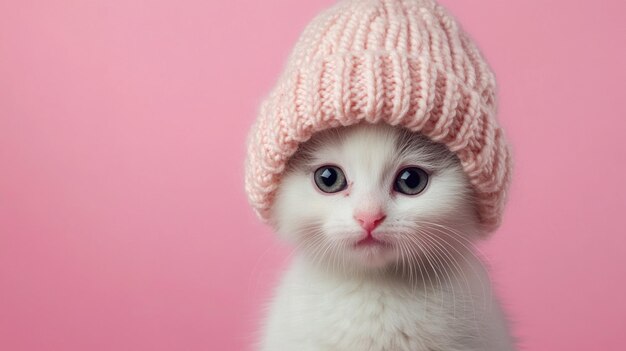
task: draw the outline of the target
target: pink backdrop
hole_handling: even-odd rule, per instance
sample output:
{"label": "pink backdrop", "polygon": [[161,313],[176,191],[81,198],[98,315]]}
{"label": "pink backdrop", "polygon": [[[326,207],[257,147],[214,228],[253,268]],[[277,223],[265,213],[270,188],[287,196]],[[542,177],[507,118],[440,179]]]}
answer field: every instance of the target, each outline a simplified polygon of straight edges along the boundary
{"label": "pink backdrop", "polygon": [[[333,0],[213,1],[20,0],[0,2],[0,350],[247,350],[262,307],[288,253],[255,218],[244,199],[242,173],[244,139],[259,102],[275,80],[296,37],[313,15]],[[490,259],[496,281],[525,350],[625,350],[626,238],[624,228],[626,160],[626,3],[622,0],[585,1],[579,0],[476,1],[442,0],[477,40],[499,76],[501,95],[501,119],[515,148],[516,172],[504,226],[484,248]]]}

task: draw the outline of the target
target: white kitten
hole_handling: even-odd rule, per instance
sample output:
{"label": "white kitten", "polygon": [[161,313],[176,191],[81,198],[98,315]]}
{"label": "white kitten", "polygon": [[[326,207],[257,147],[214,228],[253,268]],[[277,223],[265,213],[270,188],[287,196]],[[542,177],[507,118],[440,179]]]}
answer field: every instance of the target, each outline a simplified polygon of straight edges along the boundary
{"label": "white kitten", "polygon": [[290,162],[272,208],[272,219],[282,237],[296,246],[295,259],[280,286],[271,307],[261,347],[265,351],[375,350],[448,351],[463,350],[500,351],[514,349],[504,318],[492,293],[488,277],[473,251],[472,242],[481,235],[470,186],[457,158],[443,146],[404,130],[384,125],[360,125],[321,132],[305,143]]}

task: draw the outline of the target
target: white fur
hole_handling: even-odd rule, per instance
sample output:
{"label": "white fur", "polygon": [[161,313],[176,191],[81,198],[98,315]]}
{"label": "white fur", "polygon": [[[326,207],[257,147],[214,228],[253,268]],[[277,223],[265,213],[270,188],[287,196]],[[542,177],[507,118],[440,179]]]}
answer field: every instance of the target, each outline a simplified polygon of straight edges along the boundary
{"label": "white fur", "polygon": [[[469,350],[493,351],[514,350],[506,324],[496,299],[492,296],[488,277],[474,251],[471,243],[482,234],[477,220],[470,187],[456,157],[442,146],[400,129],[382,125],[361,125],[323,132],[302,146],[290,163],[276,197],[272,218],[281,236],[296,246],[295,259],[283,280],[272,303],[261,345],[263,351],[380,350],[442,351]],[[393,192],[393,182],[399,170],[407,166],[417,166],[430,172],[429,184],[421,194],[409,196]],[[312,176],[316,168],[329,164],[339,166],[345,173],[349,186],[347,190],[333,194],[325,194],[317,190]],[[381,208],[387,217],[371,234],[386,245],[359,247],[354,246],[365,234],[353,214],[371,208]]]}

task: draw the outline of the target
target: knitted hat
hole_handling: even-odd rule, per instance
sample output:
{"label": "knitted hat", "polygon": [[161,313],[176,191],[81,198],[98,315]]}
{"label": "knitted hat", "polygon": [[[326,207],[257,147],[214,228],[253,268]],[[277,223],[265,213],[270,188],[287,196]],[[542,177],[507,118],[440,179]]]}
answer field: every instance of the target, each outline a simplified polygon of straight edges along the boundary
{"label": "knitted hat", "polygon": [[486,230],[493,230],[499,225],[511,172],[510,151],[496,119],[495,78],[480,52],[452,17],[435,0],[343,0],[318,16],[309,24],[295,46],[286,68],[276,86],[261,106],[259,116],[249,135],[245,182],[250,203],[261,218],[267,220],[285,166],[300,144],[310,139],[313,134],[330,128],[365,123],[385,123],[421,133],[434,141],[442,143],[458,156],[474,190],[479,218]]}

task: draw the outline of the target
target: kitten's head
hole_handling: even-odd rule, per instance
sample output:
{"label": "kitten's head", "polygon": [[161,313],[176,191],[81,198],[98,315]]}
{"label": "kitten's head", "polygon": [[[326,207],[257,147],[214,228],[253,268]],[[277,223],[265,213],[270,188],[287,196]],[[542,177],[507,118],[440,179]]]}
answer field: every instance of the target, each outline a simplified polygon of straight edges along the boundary
{"label": "kitten's head", "polygon": [[378,269],[394,265],[408,264],[423,257],[442,256],[446,251],[450,252],[474,237],[479,227],[470,184],[455,155],[442,146],[422,136],[397,127],[363,124],[355,126],[328,130],[317,134],[300,148],[289,164],[277,193],[271,216],[280,234],[296,245],[299,250],[315,260],[351,268],[366,269]]}

